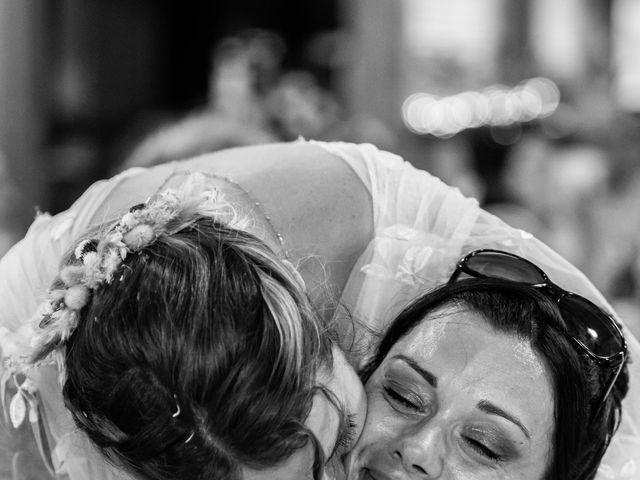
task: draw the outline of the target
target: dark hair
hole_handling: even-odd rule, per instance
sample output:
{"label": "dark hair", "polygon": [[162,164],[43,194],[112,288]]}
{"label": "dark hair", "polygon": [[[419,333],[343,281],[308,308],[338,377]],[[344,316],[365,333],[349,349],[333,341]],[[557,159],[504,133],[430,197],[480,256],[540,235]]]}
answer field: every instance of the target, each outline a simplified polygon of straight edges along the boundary
{"label": "dark hair", "polygon": [[494,329],[529,341],[532,347],[542,358],[550,375],[555,394],[554,430],[552,453],[544,479],[553,480],[589,480],[595,477],[598,466],[619,423],[622,400],[628,391],[628,374],[626,364],[599,414],[595,415],[600,399],[612,372],[596,364],[585,354],[577,350],[564,334],[564,321],[556,302],[539,290],[523,284],[493,279],[469,279],[442,286],[416,300],[398,315],[385,333],[372,360],[360,372],[365,383],[383,361],[394,344],[409,333],[431,313],[447,305],[465,307],[481,314]]}
{"label": "dark hair", "polygon": [[240,479],[240,466],[256,469],[274,466],[310,442],[316,453],[315,475],[319,475],[325,460],[320,444],[304,424],[311,407],[317,370],[331,363],[331,342],[321,331],[303,288],[292,273],[263,242],[248,233],[228,227],[209,218],[201,218],[176,234],[162,235],[138,253],[129,254],[111,281],[96,288],[88,305],[82,309],[77,328],[66,344],[64,399],[76,423],[111,461],[146,479]]}

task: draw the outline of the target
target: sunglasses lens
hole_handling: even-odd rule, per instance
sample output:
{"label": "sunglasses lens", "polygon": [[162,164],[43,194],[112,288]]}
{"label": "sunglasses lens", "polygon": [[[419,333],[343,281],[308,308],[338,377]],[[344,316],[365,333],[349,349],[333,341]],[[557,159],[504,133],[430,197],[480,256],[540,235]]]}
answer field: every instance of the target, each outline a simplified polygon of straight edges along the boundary
{"label": "sunglasses lens", "polygon": [[546,281],[541,272],[533,265],[527,262],[522,259],[498,252],[491,252],[485,251],[478,254],[467,259],[466,263],[466,267],[476,273],[484,276],[532,284],[538,284]]}
{"label": "sunglasses lens", "polygon": [[600,357],[611,357],[620,353],[623,348],[623,344],[620,332],[616,328],[612,320],[593,303],[577,295],[570,295],[563,298],[560,303],[563,318],[567,324],[568,331],[583,343],[587,348]]}
{"label": "sunglasses lens", "polygon": [[[598,307],[588,300],[578,295],[568,293],[560,297],[560,305],[567,330],[570,334],[581,341],[591,352],[600,357],[608,358],[618,355],[624,348],[624,342],[619,331],[611,319]],[[466,259],[463,270],[468,274],[501,279],[534,285],[549,284],[550,282],[536,266],[519,257],[515,257],[503,252],[482,251]]]}

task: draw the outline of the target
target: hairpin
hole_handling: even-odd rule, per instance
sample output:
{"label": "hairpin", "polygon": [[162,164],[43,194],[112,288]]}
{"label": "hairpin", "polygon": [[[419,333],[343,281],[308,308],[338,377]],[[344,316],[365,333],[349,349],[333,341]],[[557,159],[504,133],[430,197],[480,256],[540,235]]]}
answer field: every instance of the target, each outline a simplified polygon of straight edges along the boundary
{"label": "hairpin", "polygon": [[175,401],[176,405],[176,411],[172,414],[172,418],[176,418],[180,415],[181,411],[180,404],[179,406],[178,400],[176,395],[174,393],[173,397]]}

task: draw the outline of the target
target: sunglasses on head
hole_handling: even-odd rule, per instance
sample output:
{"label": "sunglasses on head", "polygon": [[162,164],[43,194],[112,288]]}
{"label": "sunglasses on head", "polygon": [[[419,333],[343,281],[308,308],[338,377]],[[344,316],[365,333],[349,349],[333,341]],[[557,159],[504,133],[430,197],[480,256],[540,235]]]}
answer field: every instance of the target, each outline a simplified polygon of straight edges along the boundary
{"label": "sunglasses on head", "polygon": [[599,364],[613,369],[613,374],[607,385],[598,408],[597,414],[611,391],[623,367],[627,352],[627,345],[622,331],[612,316],[586,298],[563,289],[551,281],[544,271],[531,262],[515,254],[493,249],[481,249],[473,251],[460,260],[448,283],[453,283],[465,275],[469,277],[501,279],[525,284],[540,290],[546,295],[556,301],[565,324],[565,335],[577,349]]}

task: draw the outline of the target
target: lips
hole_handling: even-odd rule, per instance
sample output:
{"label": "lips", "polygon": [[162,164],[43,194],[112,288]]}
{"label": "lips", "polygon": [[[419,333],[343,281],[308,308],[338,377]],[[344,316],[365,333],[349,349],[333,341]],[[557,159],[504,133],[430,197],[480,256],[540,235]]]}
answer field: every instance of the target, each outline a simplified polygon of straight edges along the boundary
{"label": "lips", "polygon": [[361,480],[379,480],[371,474],[370,470],[366,469],[363,469],[361,477]]}
{"label": "lips", "polygon": [[355,456],[353,450],[349,455],[347,463],[348,480],[407,480],[406,474],[393,458],[384,452],[376,451],[359,452],[359,455]]}
{"label": "lips", "polygon": [[367,468],[363,468],[360,473],[358,480],[393,480],[393,478],[386,475],[381,472],[377,471],[372,471]]}
{"label": "lips", "polygon": [[396,460],[386,452],[378,450],[365,449],[365,451],[356,452],[355,450],[349,453],[345,462],[348,480],[407,480],[406,474]]}

